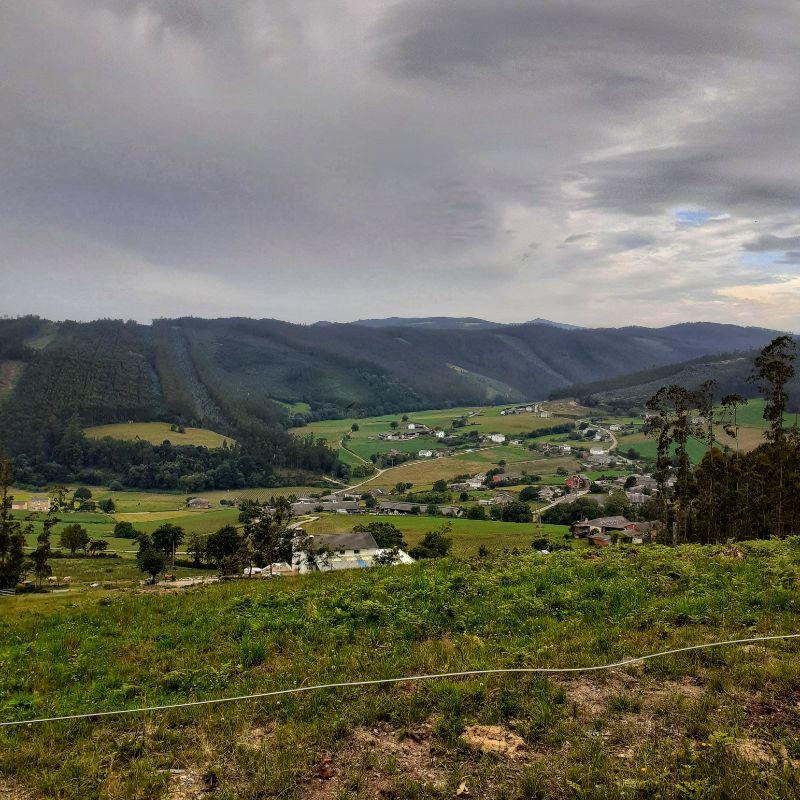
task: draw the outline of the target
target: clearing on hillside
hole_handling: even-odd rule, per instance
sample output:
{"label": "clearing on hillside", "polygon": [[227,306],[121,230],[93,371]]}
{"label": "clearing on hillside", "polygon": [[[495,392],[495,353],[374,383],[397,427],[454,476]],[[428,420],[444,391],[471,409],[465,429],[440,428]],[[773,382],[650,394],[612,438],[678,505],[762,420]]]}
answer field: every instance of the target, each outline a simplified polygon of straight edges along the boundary
{"label": "clearing on hillside", "polygon": [[229,447],[236,443],[234,439],[204,428],[196,428],[186,427],[184,433],[173,431],[168,423],[160,422],[136,423],[132,422],[103,425],[86,428],[84,431],[87,437],[98,439],[106,437],[128,441],[137,439],[144,440],[157,445],[167,440],[176,446],[187,445],[204,446],[210,448],[217,448],[222,447],[225,441]]}

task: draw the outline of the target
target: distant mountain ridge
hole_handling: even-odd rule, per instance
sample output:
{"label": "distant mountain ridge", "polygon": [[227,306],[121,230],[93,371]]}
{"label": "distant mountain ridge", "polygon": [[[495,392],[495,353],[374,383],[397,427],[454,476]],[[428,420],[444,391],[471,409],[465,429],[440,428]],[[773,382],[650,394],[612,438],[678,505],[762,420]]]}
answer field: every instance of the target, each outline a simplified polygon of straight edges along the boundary
{"label": "distant mountain ridge", "polygon": [[411,324],[332,323],[323,325],[300,325],[269,319],[162,319],[148,325],[110,320],[53,323],[35,318],[0,320],[0,366],[14,362],[3,374],[15,376],[0,410],[0,439],[6,435],[4,428],[23,431],[18,438],[41,436],[41,425],[31,419],[78,417],[84,425],[133,420],[180,420],[233,435],[250,419],[281,427],[300,420],[401,412],[419,409],[546,399],[552,392],[723,353],[748,353],[776,336],[776,331],[710,323],[687,323],[660,328],[565,329],[541,322],[503,325],[465,317],[454,327]]}
{"label": "distant mountain ridge", "polygon": [[411,318],[395,317],[387,318],[363,319],[355,321],[352,324],[373,328],[397,328],[404,327],[424,328],[434,330],[458,330],[491,329],[503,327],[503,324],[472,317],[456,318],[444,317]]}

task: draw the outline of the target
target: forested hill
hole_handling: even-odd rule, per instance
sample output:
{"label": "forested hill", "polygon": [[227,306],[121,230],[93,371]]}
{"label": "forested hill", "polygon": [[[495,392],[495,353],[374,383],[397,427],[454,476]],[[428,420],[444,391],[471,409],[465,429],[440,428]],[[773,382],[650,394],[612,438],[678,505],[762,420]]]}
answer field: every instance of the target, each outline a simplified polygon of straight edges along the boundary
{"label": "forested hill", "polygon": [[63,420],[77,414],[82,424],[159,419],[203,425],[232,434],[251,421],[281,428],[297,413],[313,417],[337,417],[345,412],[377,414],[422,408],[546,398],[552,391],[720,353],[751,351],[773,338],[775,331],[707,323],[684,324],[658,329],[638,328],[564,330],[548,324],[501,325],[480,329],[393,325],[370,328],[358,323],[302,326],[273,320],[187,318],[157,321],[151,325],[105,320],[88,323],[53,323],[33,318],[0,321],[0,367],[5,378],[4,418],[25,416],[32,420],[53,412]]}

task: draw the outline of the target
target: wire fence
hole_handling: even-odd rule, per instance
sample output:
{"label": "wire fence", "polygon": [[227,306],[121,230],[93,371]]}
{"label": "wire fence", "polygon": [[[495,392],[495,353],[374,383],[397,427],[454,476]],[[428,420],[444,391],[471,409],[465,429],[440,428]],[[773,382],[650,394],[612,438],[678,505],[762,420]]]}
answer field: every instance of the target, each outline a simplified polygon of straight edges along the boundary
{"label": "wire fence", "polygon": [[84,719],[93,720],[106,717],[155,712],[253,700],[318,691],[392,684],[407,682],[481,676],[499,674],[560,674],[593,672],[620,668],[650,660],[677,654],[720,647],[800,638],[800,633],[745,638],[692,645],[626,659],[608,664],[573,667],[540,667],[496,668],[362,680],[303,686],[265,692],[163,705],[92,712],[0,722],[0,727],[28,725]]}

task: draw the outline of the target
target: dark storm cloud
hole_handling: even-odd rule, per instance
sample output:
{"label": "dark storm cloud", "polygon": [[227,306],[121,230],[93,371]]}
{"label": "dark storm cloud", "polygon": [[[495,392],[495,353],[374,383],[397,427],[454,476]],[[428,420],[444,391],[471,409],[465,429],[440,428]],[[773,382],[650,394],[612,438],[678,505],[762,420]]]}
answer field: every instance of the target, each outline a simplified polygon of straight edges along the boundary
{"label": "dark storm cloud", "polygon": [[[469,314],[508,320],[548,314],[578,276],[586,292],[605,297],[594,323],[617,303],[631,322],[749,312],[743,303],[721,307],[713,286],[753,279],[736,267],[737,253],[776,249],[791,263],[799,244],[790,229],[800,203],[798,54],[800,13],[794,0],[746,2],[518,0],[310,0],[302,4],[281,0],[30,0],[0,7],[0,239],[4,270],[29,301],[23,309],[6,297],[2,310],[79,317],[196,313],[342,319],[382,315]],[[715,225],[675,226],[676,213],[715,214]],[[659,309],[646,307],[660,291]]]}

